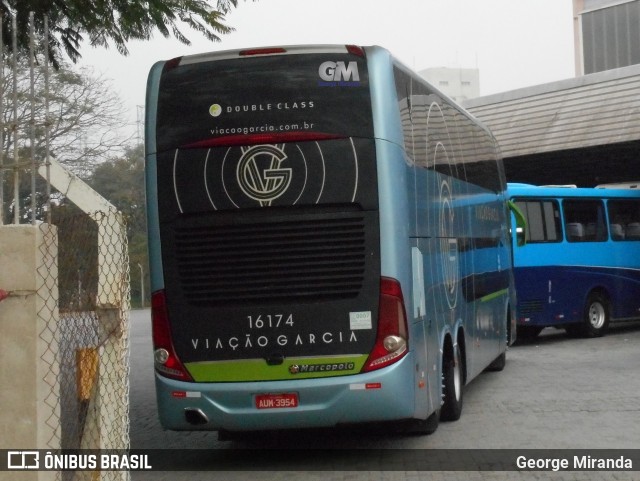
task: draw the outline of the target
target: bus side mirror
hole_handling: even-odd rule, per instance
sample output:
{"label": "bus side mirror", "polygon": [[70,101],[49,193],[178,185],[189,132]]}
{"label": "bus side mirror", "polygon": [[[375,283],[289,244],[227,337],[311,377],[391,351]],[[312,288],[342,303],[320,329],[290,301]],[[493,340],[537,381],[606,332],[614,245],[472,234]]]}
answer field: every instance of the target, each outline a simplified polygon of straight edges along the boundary
{"label": "bus side mirror", "polygon": [[516,245],[519,247],[526,245],[526,237],[527,225],[525,216],[522,212],[513,201],[510,200],[506,202],[508,206],[515,219],[516,229]]}

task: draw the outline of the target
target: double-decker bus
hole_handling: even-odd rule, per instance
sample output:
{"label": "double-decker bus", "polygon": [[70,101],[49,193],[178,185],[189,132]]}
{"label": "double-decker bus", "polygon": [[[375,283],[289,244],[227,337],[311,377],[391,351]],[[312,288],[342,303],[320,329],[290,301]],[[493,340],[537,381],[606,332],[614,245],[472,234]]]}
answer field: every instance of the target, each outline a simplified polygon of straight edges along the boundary
{"label": "double-decker bus", "polygon": [[486,369],[503,369],[509,336],[515,333],[514,303],[505,177],[496,142],[488,130],[380,47],[332,46],[296,46],[218,52],[182,57],[154,64],[149,74],[146,109],[146,173],[152,294],[152,323],[158,407],[161,424],[171,430],[219,430],[221,437],[243,431],[313,427],[385,421],[408,430],[430,433],[441,419],[454,420],[461,415],[464,385]]}
{"label": "double-decker bus", "polygon": [[514,247],[514,271],[518,296],[517,332],[519,338],[535,338],[545,326],[563,327],[569,334],[596,337],[605,334],[611,321],[640,319],[640,192],[629,189],[577,188],[573,186],[536,186],[521,184],[508,184],[509,196],[526,220],[526,244]]}

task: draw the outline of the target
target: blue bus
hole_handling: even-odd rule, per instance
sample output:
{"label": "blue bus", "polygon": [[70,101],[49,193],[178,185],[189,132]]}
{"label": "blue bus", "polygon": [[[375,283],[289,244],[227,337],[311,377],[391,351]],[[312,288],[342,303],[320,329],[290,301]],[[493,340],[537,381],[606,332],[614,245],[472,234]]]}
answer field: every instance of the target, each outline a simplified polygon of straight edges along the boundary
{"label": "blue bus", "polygon": [[161,424],[170,430],[217,430],[222,438],[248,431],[383,422],[414,432],[432,433],[440,420],[456,420],[461,414],[464,386],[485,369],[502,370],[508,342],[515,333],[515,307],[505,177],[495,138],[478,122],[379,47],[335,46],[297,46],[225,51],[182,57],[156,63],[149,73],[146,109],[146,176],[152,293],[152,323],[158,408]]}
{"label": "blue bus", "polygon": [[572,186],[537,186],[509,183],[509,197],[526,220],[526,243],[514,248],[514,271],[518,296],[517,334],[519,338],[535,338],[545,326],[563,327],[570,335],[594,337],[605,335],[611,321],[640,319],[640,192],[629,189],[576,188]]}

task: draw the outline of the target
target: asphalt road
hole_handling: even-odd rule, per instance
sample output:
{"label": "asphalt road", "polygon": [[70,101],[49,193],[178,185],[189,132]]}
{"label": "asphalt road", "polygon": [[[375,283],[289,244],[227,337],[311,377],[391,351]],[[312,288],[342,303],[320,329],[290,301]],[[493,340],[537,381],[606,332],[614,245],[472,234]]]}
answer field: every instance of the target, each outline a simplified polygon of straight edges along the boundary
{"label": "asphalt road", "polygon": [[[371,466],[381,467],[380,450],[400,450],[453,449],[508,449],[530,454],[529,449],[584,449],[588,452],[599,449],[640,449],[640,323],[614,326],[606,337],[595,339],[570,339],[560,330],[546,329],[535,342],[510,348],[507,355],[507,365],[503,372],[482,374],[465,388],[463,413],[459,422],[441,423],[436,432],[429,436],[411,436],[392,433],[382,429],[305,431],[258,436],[251,440],[228,442],[218,441],[216,432],[164,432],[157,421],[150,335],[150,314],[148,310],[131,312],[131,349],[130,436],[132,449],[192,449],[221,450],[279,448],[316,448],[336,450],[368,449]],[[133,472],[132,480],[177,480],[219,479],[230,480],[258,479],[262,481],[283,479],[330,480],[358,480],[481,479],[640,480],[640,466],[634,466],[635,471],[598,472],[594,471],[523,471],[519,472],[499,471],[450,472],[416,471],[412,462],[393,470],[367,470],[367,458],[363,456],[362,470],[340,471],[335,458],[314,460],[314,470],[280,471],[275,457],[272,464],[261,458],[258,472],[249,470],[256,468],[248,454],[246,461],[247,470],[192,472]]]}

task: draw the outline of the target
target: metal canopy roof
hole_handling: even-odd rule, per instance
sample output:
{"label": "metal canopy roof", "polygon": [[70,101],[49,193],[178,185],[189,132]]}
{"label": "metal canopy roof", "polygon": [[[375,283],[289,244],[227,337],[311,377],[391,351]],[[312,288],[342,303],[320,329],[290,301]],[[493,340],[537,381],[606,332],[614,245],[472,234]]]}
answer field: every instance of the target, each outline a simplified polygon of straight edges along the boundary
{"label": "metal canopy roof", "polygon": [[492,130],[498,141],[504,158],[635,141],[640,140],[640,64],[627,67],[606,71],[560,81],[467,100],[462,105]]}

